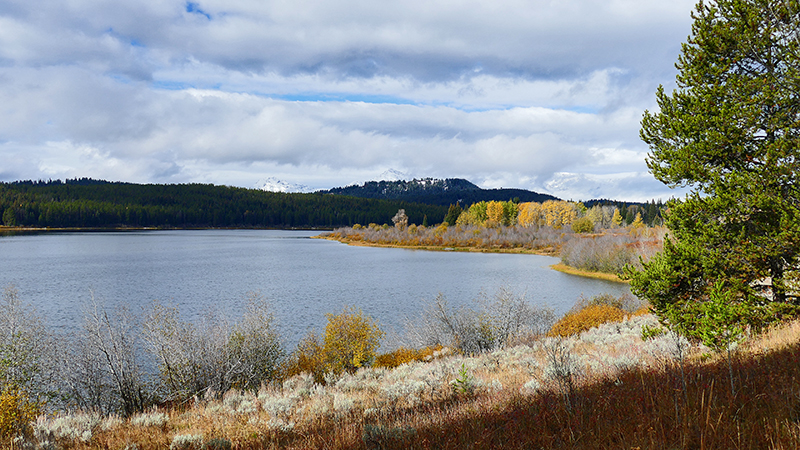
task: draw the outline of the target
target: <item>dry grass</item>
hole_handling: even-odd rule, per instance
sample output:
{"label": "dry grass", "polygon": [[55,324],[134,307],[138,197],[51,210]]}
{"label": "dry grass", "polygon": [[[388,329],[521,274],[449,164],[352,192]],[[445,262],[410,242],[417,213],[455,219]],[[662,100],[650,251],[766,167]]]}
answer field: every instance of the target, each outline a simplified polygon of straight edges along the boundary
{"label": "dry grass", "polygon": [[558,336],[565,337],[572,336],[596,327],[602,324],[613,322],[621,322],[627,315],[625,311],[619,308],[612,306],[600,304],[596,305],[589,305],[579,310],[568,313],[553,325],[549,334],[552,336]]}
{"label": "dry grass", "polygon": [[554,270],[567,274],[597,279],[614,282],[627,283],[630,281],[624,280],[617,275],[612,273],[596,272],[589,271],[575,268],[562,263],[551,265],[549,267]]}
{"label": "dry grass", "polygon": [[[607,324],[565,340],[549,338],[471,358],[448,356],[426,362],[404,364],[392,370],[371,368],[329,379],[324,387],[301,375],[288,380],[281,386],[264,387],[258,394],[231,391],[220,400],[198,400],[192,404],[165,412],[167,419],[151,411],[151,416],[90,421],[88,438],[57,439],[59,446],[68,449],[165,449],[183,437],[197,436],[197,445],[229,442],[234,449],[307,448],[330,449],[570,448],[575,449],[721,449],[800,448],[800,323],[793,323],[777,328],[744,346],[734,361],[735,394],[728,387],[728,369],[723,361],[696,347],[687,360],[676,360],[673,335],[645,342],[638,338],[642,324],[654,325],[653,316],[639,316],[617,323]],[[562,362],[572,368],[570,384],[565,384],[551,358],[559,347],[567,357]],[[35,428],[40,438],[54,428],[42,418]],[[468,391],[456,389],[455,379],[474,387]]]}

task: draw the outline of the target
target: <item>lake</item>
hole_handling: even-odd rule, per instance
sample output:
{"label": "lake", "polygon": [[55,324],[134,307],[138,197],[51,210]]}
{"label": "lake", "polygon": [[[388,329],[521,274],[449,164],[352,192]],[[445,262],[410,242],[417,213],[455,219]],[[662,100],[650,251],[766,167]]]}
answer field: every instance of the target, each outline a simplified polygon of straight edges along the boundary
{"label": "lake", "polygon": [[402,333],[404,320],[418,316],[428,302],[441,293],[454,305],[472,302],[482,292],[491,295],[504,286],[536,305],[553,307],[557,313],[565,313],[580,297],[608,293],[617,296],[630,291],[627,285],[562,274],[547,267],[559,259],[536,255],[446,252],[350,246],[336,242],[309,238],[319,232],[260,230],[182,230],[176,231],[84,232],[54,232],[0,236],[0,289],[14,284],[23,302],[30,303],[52,328],[69,331],[81,325],[83,307],[93,295],[109,308],[123,303],[136,313],[155,300],[178,307],[184,320],[194,320],[209,311],[237,319],[249,292],[258,292],[272,303],[281,333],[290,348],[311,329],[323,330],[327,313],[336,313],[351,305],[376,318],[388,333]]}

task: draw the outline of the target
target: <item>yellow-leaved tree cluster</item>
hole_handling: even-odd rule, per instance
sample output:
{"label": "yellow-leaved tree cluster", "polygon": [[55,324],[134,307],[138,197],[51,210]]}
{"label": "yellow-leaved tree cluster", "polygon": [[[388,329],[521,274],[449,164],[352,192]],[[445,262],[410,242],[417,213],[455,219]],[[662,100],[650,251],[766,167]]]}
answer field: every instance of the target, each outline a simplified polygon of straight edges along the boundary
{"label": "yellow-leaved tree cluster", "polygon": [[529,227],[537,227],[546,226],[558,229],[571,224],[577,219],[579,214],[580,204],[564,201],[546,201],[542,203],[534,202],[523,203],[519,205],[519,214],[517,219],[517,223],[522,226]]}

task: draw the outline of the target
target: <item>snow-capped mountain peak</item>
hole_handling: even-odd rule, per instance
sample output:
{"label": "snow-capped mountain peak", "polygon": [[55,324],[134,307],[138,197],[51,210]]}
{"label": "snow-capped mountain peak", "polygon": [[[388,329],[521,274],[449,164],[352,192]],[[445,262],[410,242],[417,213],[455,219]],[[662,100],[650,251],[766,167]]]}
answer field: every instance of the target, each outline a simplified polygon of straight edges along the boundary
{"label": "snow-capped mountain peak", "polygon": [[293,193],[305,193],[312,192],[312,189],[304,185],[286,182],[273,177],[270,177],[257,184],[256,188],[262,190],[270,192]]}
{"label": "snow-capped mountain peak", "polygon": [[375,181],[407,181],[413,179],[412,175],[393,169],[388,169],[379,175]]}

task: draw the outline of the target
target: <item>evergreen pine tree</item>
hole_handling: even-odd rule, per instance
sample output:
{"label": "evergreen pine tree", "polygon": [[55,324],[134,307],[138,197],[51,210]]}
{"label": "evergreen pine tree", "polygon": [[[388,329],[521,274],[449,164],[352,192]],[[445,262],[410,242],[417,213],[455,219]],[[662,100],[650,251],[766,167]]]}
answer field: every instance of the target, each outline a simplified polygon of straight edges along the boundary
{"label": "evergreen pine tree", "polygon": [[[646,112],[642,121],[641,137],[651,148],[647,163],[654,176],[667,185],[691,188],[685,199],[670,201],[667,222],[671,236],[665,243],[665,249],[639,272],[630,271],[632,291],[650,302],[662,319],[691,337],[700,338],[708,331],[709,318],[721,307],[728,308],[725,315],[755,327],[797,311],[798,293],[796,285],[800,256],[800,47],[800,10],[797,0],[718,0],[698,3],[691,35],[683,47],[678,62],[677,90],[668,95],[661,86],[656,93],[660,112]],[[713,299],[725,298],[722,306]]]}

